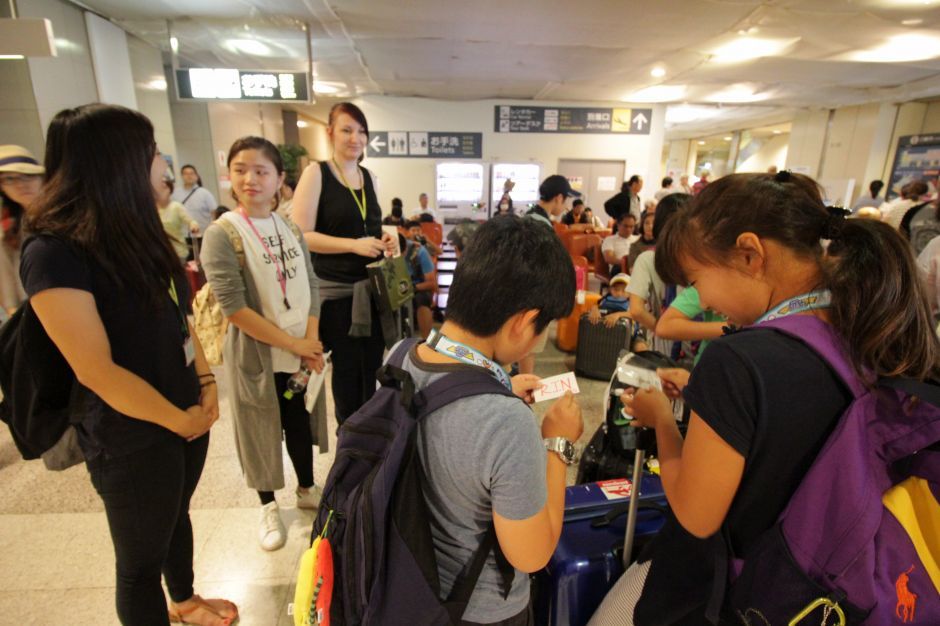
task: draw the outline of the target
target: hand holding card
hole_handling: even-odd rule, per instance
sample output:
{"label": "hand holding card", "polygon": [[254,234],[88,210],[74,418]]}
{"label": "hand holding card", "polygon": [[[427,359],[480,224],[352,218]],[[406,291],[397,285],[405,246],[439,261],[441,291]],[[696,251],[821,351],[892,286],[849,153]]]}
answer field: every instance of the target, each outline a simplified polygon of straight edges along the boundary
{"label": "hand holding card", "polygon": [[575,374],[571,371],[566,373],[548,378],[542,379],[540,387],[533,392],[533,396],[536,403],[557,398],[562,396],[569,391],[573,394],[577,394],[580,392]]}

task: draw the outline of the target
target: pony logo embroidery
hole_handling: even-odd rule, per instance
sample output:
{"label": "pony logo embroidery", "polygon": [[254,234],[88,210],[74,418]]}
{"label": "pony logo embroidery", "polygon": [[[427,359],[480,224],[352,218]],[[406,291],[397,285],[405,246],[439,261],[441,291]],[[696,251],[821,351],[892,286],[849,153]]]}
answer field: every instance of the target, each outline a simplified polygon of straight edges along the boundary
{"label": "pony logo embroidery", "polygon": [[909,578],[909,574],[915,569],[913,564],[910,569],[900,575],[895,583],[898,600],[896,607],[896,616],[901,619],[903,623],[913,623],[915,616],[915,611],[916,601],[918,596],[910,591],[908,586]]}

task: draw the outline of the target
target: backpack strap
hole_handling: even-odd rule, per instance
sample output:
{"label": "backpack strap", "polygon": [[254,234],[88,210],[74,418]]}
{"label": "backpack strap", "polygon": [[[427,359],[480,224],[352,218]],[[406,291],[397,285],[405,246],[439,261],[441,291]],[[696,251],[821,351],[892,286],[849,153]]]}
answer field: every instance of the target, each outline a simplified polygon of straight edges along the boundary
{"label": "backpack strap", "polygon": [[459,625],[465,612],[490,552],[494,551],[498,569],[501,575],[501,589],[504,600],[508,597],[515,574],[515,569],[507,560],[499,546],[495,529],[495,525],[491,523],[478,548],[469,563],[458,576],[450,593],[444,604],[453,625]]}
{"label": "backpack strap", "polygon": [[227,235],[234,249],[240,268],[244,269],[246,264],[246,259],[244,247],[244,243],[234,224],[225,219],[220,218],[212,222],[222,228]]}

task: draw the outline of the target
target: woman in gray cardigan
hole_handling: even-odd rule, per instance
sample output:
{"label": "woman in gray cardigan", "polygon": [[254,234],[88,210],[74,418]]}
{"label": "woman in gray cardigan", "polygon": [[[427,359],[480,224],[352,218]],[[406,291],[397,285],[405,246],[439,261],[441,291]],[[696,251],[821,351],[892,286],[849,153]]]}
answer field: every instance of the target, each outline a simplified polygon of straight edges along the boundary
{"label": "woman in gray cardigan", "polygon": [[[281,432],[298,478],[297,507],[316,508],[320,499],[314,485],[311,423],[302,392],[285,398],[289,378],[303,368],[321,373],[323,366],[322,344],[319,340],[319,296],[316,278],[300,231],[274,213],[285,172],[276,146],[261,137],[245,137],[236,141],[229,152],[228,165],[237,209],[225,214],[205,232],[201,258],[210,285],[229,323],[223,355],[239,459],[249,487],[258,491],[262,506],[259,537],[263,550],[274,550],[283,546],[287,537],[273,493],[284,486],[281,450]],[[242,243],[243,255],[236,253],[235,241]]]}

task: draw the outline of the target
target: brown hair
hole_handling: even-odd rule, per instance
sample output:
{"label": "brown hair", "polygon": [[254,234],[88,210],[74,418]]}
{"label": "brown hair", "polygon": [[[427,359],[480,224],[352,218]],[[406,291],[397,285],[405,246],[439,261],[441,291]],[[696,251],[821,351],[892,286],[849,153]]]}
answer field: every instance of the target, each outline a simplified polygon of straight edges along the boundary
{"label": "brown hair", "polygon": [[[368,123],[364,114],[358,106],[349,102],[341,102],[334,105],[330,110],[328,118],[328,125],[331,129],[339,116],[344,113],[353,118],[356,122],[362,126],[368,139],[369,133]],[[365,155],[365,151],[358,157],[358,162],[362,161]]]}
{"label": "brown hair", "polygon": [[808,177],[784,171],[777,174],[732,174],[710,184],[667,225],[659,239],[656,256],[656,270],[665,283],[688,284],[681,262],[689,257],[708,265],[723,265],[741,233],[750,232],[764,239],[771,239],[800,256],[815,261],[821,270],[823,286],[832,291],[831,322],[848,344],[856,368],[876,376],[905,376],[923,380],[940,375],[940,349],[927,298],[909,245],[897,231],[886,224],[870,220],[854,219],[843,221],[825,253],[821,240],[830,230],[833,218],[822,201],[818,184]]}

